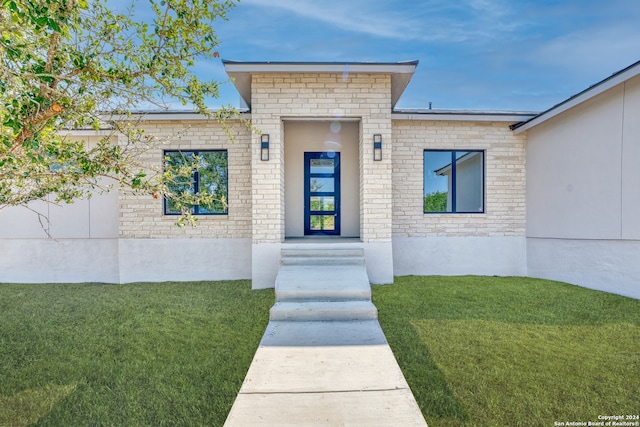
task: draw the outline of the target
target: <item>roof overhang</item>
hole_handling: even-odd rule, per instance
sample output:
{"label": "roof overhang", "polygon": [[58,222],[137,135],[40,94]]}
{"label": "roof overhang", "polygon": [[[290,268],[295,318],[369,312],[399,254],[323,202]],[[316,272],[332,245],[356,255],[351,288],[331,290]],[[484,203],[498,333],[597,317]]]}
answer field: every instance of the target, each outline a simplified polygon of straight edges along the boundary
{"label": "roof overhang", "polygon": [[251,74],[276,73],[336,73],[346,75],[355,73],[378,74],[391,74],[391,96],[392,108],[394,108],[412,77],[419,62],[418,60],[413,61],[386,63],[352,62],[243,62],[223,60],[223,64],[228,75],[232,79],[234,84],[243,100],[250,109],[251,105]]}
{"label": "roof overhang", "polygon": [[492,111],[454,110],[426,109],[405,109],[392,112],[392,120],[419,120],[442,121],[462,121],[493,122],[518,123],[534,118],[538,113],[532,112]]}
{"label": "roof overhang", "polygon": [[593,85],[581,92],[573,96],[545,111],[528,120],[512,126],[515,134],[519,134],[572,108],[640,74],[640,60],[628,67]]}

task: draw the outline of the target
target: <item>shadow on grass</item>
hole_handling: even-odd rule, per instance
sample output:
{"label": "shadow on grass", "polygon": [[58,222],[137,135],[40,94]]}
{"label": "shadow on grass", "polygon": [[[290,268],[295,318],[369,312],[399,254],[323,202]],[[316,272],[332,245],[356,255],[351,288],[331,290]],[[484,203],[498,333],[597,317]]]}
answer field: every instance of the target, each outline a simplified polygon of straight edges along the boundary
{"label": "shadow on grass", "polygon": [[[268,321],[268,311],[274,300],[273,290],[252,291],[250,281],[227,281],[223,282],[165,283],[145,283],[121,285],[69,284],[29,285],[0,284],[0,396],[3,400],[0,410],[9,420],[0,420],[0,425],[21,425],[26,416],[40,414],[36,421],[29,417],[27,424],[59,426],[66,425],[139,425],[169,426],[180,425],[222,425],[239,390]],[[79,384],[72,389],[52,389],[48,384]]]}
{"label": "shadow on grass", "polygon": [[[390,319],[383,319],[384,315],[380,314],[380,322],[385,332],[388,341],[422,412],[427,420],[434,417],[443,418],[452,418],[462,421],[467,420],[468,416],[459,400],[454,395],[444,375],[436,363],[429,350],[414,327],[408,322],[395,322]],[[387,330],[402,330],[402,333],[386,333]]]}
{"label": "shadow on grass", "polygon": [[524,278],[468,277],[398,277],[394,285],[374,287],[374,302],[378,308],[381,326],[428,423],[435,426],[497,425],[551,425],[557,420],[597,421],[597,414],[633,409],[640,395],[640,389],[628,379],[640,377],[640,351],[630,343],[640,341],[640,301],[552,281]]}
{"label": "shadow on grass", "polygon": [[0,426],[15,426],[13,427],[32,425],[46,415],[64,399],[77,389],[78,383],[73,383],[66,385],[59,385],[51,384],[41,387],[23,390],[11,396],[0,395]]}

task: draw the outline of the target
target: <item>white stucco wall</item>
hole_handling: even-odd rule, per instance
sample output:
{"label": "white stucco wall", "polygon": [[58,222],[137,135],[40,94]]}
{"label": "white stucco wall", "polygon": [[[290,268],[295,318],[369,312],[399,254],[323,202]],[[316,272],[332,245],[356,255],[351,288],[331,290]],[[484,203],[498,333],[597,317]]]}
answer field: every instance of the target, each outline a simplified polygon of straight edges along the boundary
{"label": "white stucco wall", "polygon": [[62,203],[56,203],[53,195],[47,197],[46,201],[36,201],[31,203],[26,207],[8,207],[0,210],[0,239],[113,239],[118,237],[118,225],[119,211],[117,186],[110,180],[105,179],[101,181],[103,188],[113,185],[113,189],[109,192],[94,191],[90,197],[78,200],[70,204]]}
{"label": "white stucco wall", "polygon": [[[106,208],[95,215],[89,214],[89,207],[98,204],[95,198],[90,201],[81,201],[72,205],[59,206],[48,206],[43,203],[34,203],[45,213],[51,209],[52,213],[49,218],[50,223],[43,217],[43,227],[40,223],[36,214],[24,208],[14,208],[0,211],[0,282],[33,283],[53,283],[98,282],[119,283],[117,226],[113,227],[113,220],[117,218],[117,213]],[[45,232],[45,228],[50,232],[52,237],[48,237]],[[103,221],[99,220],[105,215],[110,215]],[[67,217],[64,212],[70,212]]]}
{"label": "white stucco wall", "polygon": [[0,239],[0,283],[73,283],[88,282],[119,283],[118,258],[118,239],[95,239]]}
{"label": "white stucco wall", "polygon": [[604,239],[621,238],[621,178],[623,111],[623,88],[619,86],[528,131],[527,154],[527,237]]}
{"label": "white stucco wall", "polygon": [[589,288],[636,298],[640,298],[640,240],[610,240],[527,238],[528,276],[533,277],[562,281]]}
{"label": "white stucco wall", "polygon": [[640,78],[637,77],[625,83],[621,156],[622,171],[621,175],[622,233],[622,238],[640,240],[640,122]]}
{"label": "white stucco wall", "polygon": [[[0,282],[33,283],[61,283],[96,282],[117,283],[119,279],[118,262],[118,219],[119,213],[117,188],[108,193],[95,192],[90,198],[79,200],[72,204],[56,203],[53,195],[47,198],[48,202],[38,201],[30,203],[28,207],[11,207],[0,210]],[[88,146],[97,141],[97,137],[84,138]],[[110,183],[105,180],[105,187]]]}
{"label": "white stucco wall", "polygon": [[414,275],[482,275],[517,276],[526,275],[526,245],[524,236],[500,237],[496,236],[492,237],[393,237],[393,251],[394,271],[397,276]]}
{"label": "white stucco wall", "polygon": [[640,256],[640,169],[638,165],[640,154],[640,77],[635,77],[528,130],[527,155],[527,205],[528,271],[531,276],[561,280],[587,287],[628,295],[640,296],[640,271],[638,267]]}
{"label": "white stucco wall", "polygon": [[251,239],[226,239],[206,238],[192,239],[171,238],[169,239],[120,239],[118,243],[118,260],[120,267],[120,283],[145,281],[159,282],[168,281],[230,280],[245,279],[251,279]]}

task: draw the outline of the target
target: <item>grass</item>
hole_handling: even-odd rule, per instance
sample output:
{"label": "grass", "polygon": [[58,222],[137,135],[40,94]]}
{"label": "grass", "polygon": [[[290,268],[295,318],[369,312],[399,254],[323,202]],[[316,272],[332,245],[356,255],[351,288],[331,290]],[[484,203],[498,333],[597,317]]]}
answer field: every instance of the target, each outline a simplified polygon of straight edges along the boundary
{"label": "grass", "polygon": [[[123,425],[222,426],[235,399],[268,320],[268,311],[274,300],[273,290],[251,291],[249,281],[107,285],[90,284],[66,285],[0,285],[0,426]],[[374,298],[384,332],[430,426],[552,426],[555,422],[598,421],[598,415],[639,414],[640,391],[640,301],[550,281],[521,278],[465,277],[402,277],[392,286],[374,286]]]}
{"label": "grass", "polygon": [[250,291],[250,281],[106,285],[81,284],[47,285],[0,285],[0,426],[158,425],[217,426],[223,424],[237,394],[268,321],[268,310],[273,303],[273,291]]}
{"label": "grass", "polygon": [[556,423],[598,421],[598,415],[637,415],[640,411],[640,301],[551,281],[522,278],[466,277],[401,277],[391,286],[374,287],[374,302],[379,310],[380,323],[430,427],[451,426],[552,426]]}

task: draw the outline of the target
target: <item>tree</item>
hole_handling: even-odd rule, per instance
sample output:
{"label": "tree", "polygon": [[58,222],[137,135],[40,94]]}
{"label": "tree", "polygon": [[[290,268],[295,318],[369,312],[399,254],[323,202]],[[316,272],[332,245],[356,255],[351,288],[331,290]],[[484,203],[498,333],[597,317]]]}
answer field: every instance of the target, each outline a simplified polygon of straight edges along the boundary
{"label": "tree", "polygon": [[[111,10],[108,0],[1,0],[0,14],[0,207],[26,205],[33,200],[50,200],[69,203],[102,188],[106,178],[116,181],[121,188],[161,197],[170,192],[168,183],[178,181],[191,170],[184,167],[162,171],[150,177],[139,157],[146,151],[155,148],[162,142],[139,126],[135,112],[144,109],[168,108],[169,102],[192,106],[197,112],[223,120],[235,114],[231,108],[210,112],[205,104],[207,99],[218,95],[218,82],[201,80],[192,72],[197,61],[218,57],[216,35],[212,26],[217,19],[224,19],[237,0],[149,0],[142,3],[134,0],[122,11]],[[93,129],[102,131],[100,142],[89,147],[69,136],[70,129]],[[135,19],[136,7],[143,7],[148,16],[143,20]],[[188,204],[208,195],[187,194],[184,203]]]}
{"label": "tree", "polygon": [[425,212],[433,213],[434,212],[447,212],[448,191],[439,191],[437,190],[433,192],[424,196],[424,200],[423,207]]}

